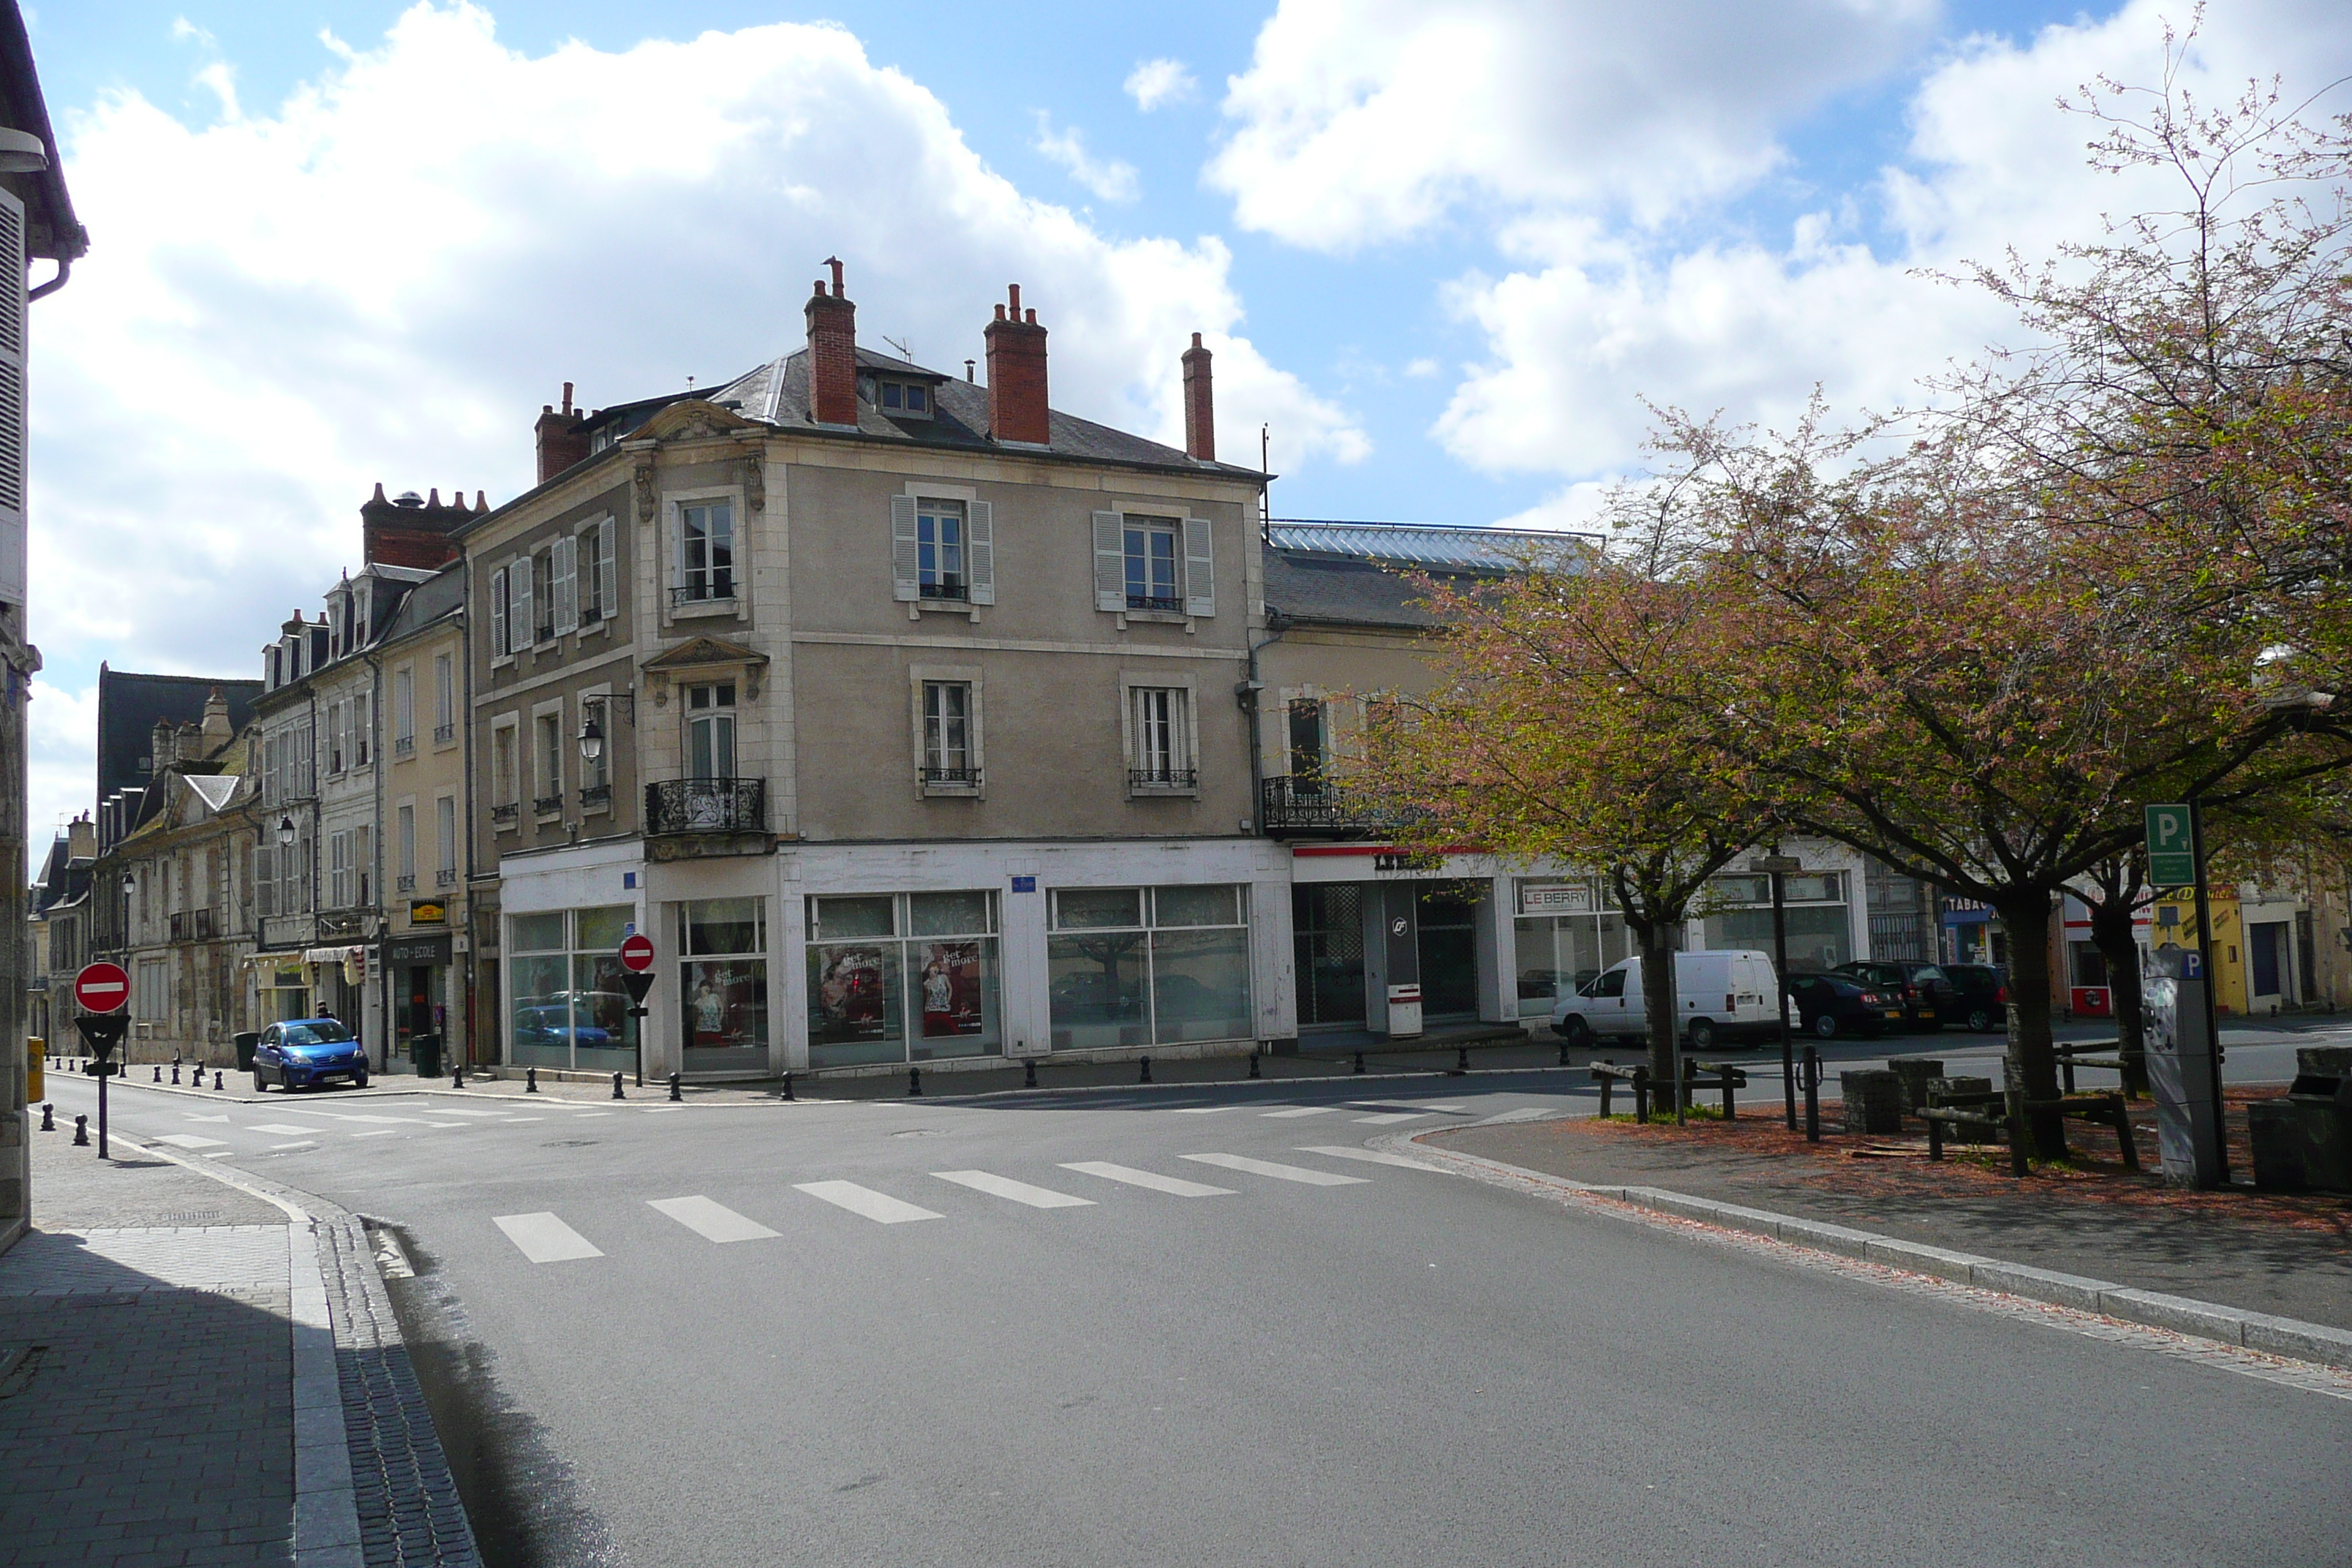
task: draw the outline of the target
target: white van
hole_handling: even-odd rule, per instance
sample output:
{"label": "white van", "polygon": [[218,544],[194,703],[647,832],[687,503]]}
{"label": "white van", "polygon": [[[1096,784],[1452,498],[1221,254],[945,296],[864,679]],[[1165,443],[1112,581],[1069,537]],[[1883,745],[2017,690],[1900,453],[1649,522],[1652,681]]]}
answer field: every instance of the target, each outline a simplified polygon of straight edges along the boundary
{"label": "white van", "polygon": [[[1768,954],[1751,949],[1682,952],[1675,954],[1677,997],[1684,1037],[1692,1049],[1708,1050],[1730,1040],[1777,1032],[1779,1016],[1774,972]],[[1587,1044],[1595,1037],[1643,1035],[1647,1026],[1639,957],[1622,961],[1556,1001],[1551,1016],[1552,1027],[1570,1045]]]}

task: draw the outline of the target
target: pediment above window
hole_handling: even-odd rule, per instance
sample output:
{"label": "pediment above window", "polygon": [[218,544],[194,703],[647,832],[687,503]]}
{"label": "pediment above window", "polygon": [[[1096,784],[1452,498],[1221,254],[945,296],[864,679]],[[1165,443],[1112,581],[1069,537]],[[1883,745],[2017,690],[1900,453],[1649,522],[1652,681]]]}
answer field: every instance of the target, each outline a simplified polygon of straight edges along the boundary
{"label": "pediment above window", "polygon": [[747,646],[715,637],[696,637],[650,659],[643,668],[651,687],[656,707],[667,705],[671,680],[716,674],[740,672],[746,700],[757,700],[769,656]]}
{"label": "pediment above window", "polygon": [[657,440],[709,438],[760,429],[760,425],[717,405],[698,399],[687,399],[664,406],[636,433],[640,438],[648,437]]}

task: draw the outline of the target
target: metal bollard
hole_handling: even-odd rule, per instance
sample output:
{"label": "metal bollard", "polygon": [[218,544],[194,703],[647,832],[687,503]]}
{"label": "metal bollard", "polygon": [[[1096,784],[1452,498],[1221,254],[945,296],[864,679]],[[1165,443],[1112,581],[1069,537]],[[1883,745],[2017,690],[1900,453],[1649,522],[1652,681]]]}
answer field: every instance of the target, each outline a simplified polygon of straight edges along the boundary
{"label": "metal bollard", "polygon": [[625,1099],[623,1085],[624,1074],[616,1071],[613,1076],[612,1098],[616,1100]]}
{"label": "metal bollard", "polygon": [[1139,1082],[1142,1084],[1150,1084],[1153,1082],[1151,1058],[1147,1055],[1139,1058]]}
{"label": "metal bollard", "polygon": [[1565,1067],[1570,1065],[1569,1052],[1570,1048],[1566,1038],[1563,1035],[1559,1053],[1558,1065]]}
{"label": "metal bollard", "polygon": [[1821,1138],[1820,1122],[1819,1090],[1822,1074],[1820,1055],[1816,1047],[1809,1046],[1804,1050],[1801,1072],[1804,1101],[1805,1137],[1809,1142],[1819,1142]]}
{"label": "metal bollard", "polygon": [[1466,1045],[1457,1047],[1457,1061],[1454,1067],[1448,1070],[1447,1076],[1466,1076],[1469,1070],[1469,1064]]}
{"label": "metal bollard", "polygon": [[87,1115],[78,1115],[75,1119],[75,1136],[73,1141],[74,1146],[82,1147],[89,1146],[87,1125],[88,1120]]}
{"label": "metal bollard", "polygon": [[466,1087],[462,1063],[453,1063],[451,1087],[460,1090]]}
{"label": "metal bollard", "polygon": [[1036,1064],[1034,1058],[1024,1059],[1024,1088],[1037,1088]]}
{"label": "metal bollard", "polygon": [[1261,1079],[1259,1052],[1255,1049],[1250,1053],[1247,1078],[1254,1080]]}
{"label": "metal bollard", "polygon": [[790,1101],[795,1100],[792,1072],[787,1070],[783,1075],[782,1099]]}
{"label": "metal bollard", "polygon": [[921,1085],[919,1068],[910,1067],[908,1078],[908,1092],[910,1097],[919,1097],[924,1093]]}
{"label": "metal bollard", "polygon": [[214,1080],[213,1087],[215,1090],[223,1090],[225,1087],[225,1077],[222,1071],[216,1069],[214,1074]]}
{"label": "metal bollard", "polygon": [[1354,1053],[1351,1072],[1356,1075],[1363,1075],[1366,1070],[1363,1053],[1360,1051]]}
{"label": "metal bollard", "polygon": [[672,1102],[682,1102],[681,1079],[681,1073],[674,1070],[668,1077],[668,1100]]}
{"label": "metal bollard", "polygon": [[526,1079],[525,1093],[534,1094],[539,1092],[536,1075],[536,1067],[530,1067],[526,1068]]}
{"label": "metal bollard", "polygon": [[175,1059],[172,1066],[171,1084],[174,1086],[181,1085],[181,1064]]}
{"label": "metal bollard", "polygon": [[157,1084],[162,1083],[162,1068],[159,1063],[154,1068],[152,1081]]}
{"label": "metal bollard", "polygon": [[43,1118],[39,1131],[47,1132],[55,1131],[54,1111],[54,1103],[45,1102],[42,1107]]}

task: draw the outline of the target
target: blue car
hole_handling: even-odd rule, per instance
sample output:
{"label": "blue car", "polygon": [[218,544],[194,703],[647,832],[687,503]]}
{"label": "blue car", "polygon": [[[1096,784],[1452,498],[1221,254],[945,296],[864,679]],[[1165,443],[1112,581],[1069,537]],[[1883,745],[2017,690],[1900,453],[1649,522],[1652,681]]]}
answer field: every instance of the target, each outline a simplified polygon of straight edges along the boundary
{"label": "blue car", "polygon": [[265,1092],[272,1079],[289,1091],[341,1078],[363,1089],[370,1081],[366,1054],[343,1024],[334,1018],[313,1018],[274,1023],[264,1031],[254,1056],[253,1071],[256,1092]]}

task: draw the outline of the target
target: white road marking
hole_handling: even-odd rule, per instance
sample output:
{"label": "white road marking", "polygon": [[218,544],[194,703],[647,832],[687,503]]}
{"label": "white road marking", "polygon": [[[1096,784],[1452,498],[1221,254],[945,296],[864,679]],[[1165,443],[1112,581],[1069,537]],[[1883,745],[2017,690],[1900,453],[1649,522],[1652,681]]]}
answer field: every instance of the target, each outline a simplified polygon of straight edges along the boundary
{"label": "white road marking", "polygon": [[1365,1178],[1338,1174],[1227,1153],[1205,1153],[1181,1155],[1186,1160],[1263,1176],[1321,1186],[1365,1184]]}
{"label": "white road marking", "polygon": [[379,1129],[351,1134],[355,1138],[369,1138],[393,1135],[396,1133],[397,1129]]}
{"label": "white road marking", "polygon": [[284,1137],[314,1137],[320,1135],[323,1130],[298,1124],[287,1123],[253,1124],[250,1130]]}
{"label": "white road marking", "polygon": [[271,1145],[271,1152],[281,1152],[317,1147],[319,1146],[315,1140],[307,1140],[299,1142]]}
{"label": "white road marking", "polygon": [[492,1220],[529,1260],[536,1264],[602,1257],[604,1253],[551,1212],[540,1212],[496,1217]]}
{"label": "white road marking", "polygon": [[1233,1190],[1217,1187],[1105,1162],[1063,1163],[1062,1168],[1162,1193],[1183,1197],[1201,1197],[1213,1195],[1234,1195]]}
{"label": "white road marking", "polygon": [[940,1215],[845,1180],[793,1184],[797,1190],[881,1224],[895,1224],[943,1218]]}
{"label": "white road marking", "polygon": [[471,1123],[464,1122],[438,1121],[427,1121],[423,1124],[435,1129],[458,1129],[469,1127]]}
{"label": "white road marking", "polygon": [[1312,1152],[1323,1155],[1416,1170],[1451,1173],[1446,1167],[1403,1156],[1359,1147],[1340,1146],[1301,1146],[1299,1152]]}
{"label": "white road marking", "polygon": [[184,1120],[194,1122],[227,1123],[229,1120],[228,1115],[203,1115],[188,1113],[184,1115]]}
{"label": "white road marking", "polygon": [[1477,1125],[1488,1125],[1555,1119],[1570,1114],[1564,1108],[1548,1107],[1522,1107],[1483,1119]]}
{"label": "white road marking", "polygon": [[536,1116],[511,1116],[501,1119],[508,1123],[515,1123],[534,1122],[543,1119]]}
{"label": "white road marking", "polygon": [[932,1172],[934,1177],[992,1195],[1042,1209],[1078,1206],[1095,1206],[1093,1201],[1056,1192],[977,1170]]}
{"label": "white road marking", "polygon": [[1262,1112],[1263,1116],[1272,1119],[1292,1119],[1326,1114],[1339,1109],[1334,1106],[1309,1106]]}
{"label": "white road marking", "polygon": [[597,1117],[608,1116],[613,1113],[607,1111],[578,1112],[574,1119],[592,1119]]}
{"label": "white road marking", "polygon": [[190,1134],[175,1133],[161,1135],[156,1142],[192,1151],[222,1147],[222,1141]]}
{"label": "white road marking", "polygon": [[418,1118],[371,1114],[341,1113],[324,1111],[317,1113],[339,1120],[359,1123],[417,1125],[425,1124]]}
{"label": "white road marking", "polygon": [[1355,1118],[1357,1125],[1386,1125],[1423,1119],[1432,1113],[1418,1111],[1401,1111],[1397,1112],[1384,1112]]}
{"label": "white road marking", "polygon": [[487,1109],[460,1109],[446,1108],[430,1113],[436,1116],[451,1116],[475,1118],[495,1118],[508,1114],[501,1110]]}
{"label": "white road marking", "polygon": [[666,1200],[649,1200],[647,1205],[714,1243],[729,1243],[777,1237],[780,1233],[757,1223],[704,1196],[696,1195]]}
{"label": "white road marking", "polygon": [[1237,1108],[1231,1105],[1212,1105],[1204,1106],[1172,1108],[1171,1113],[1180,1114],[1205,1114],[1222,1111]]}

